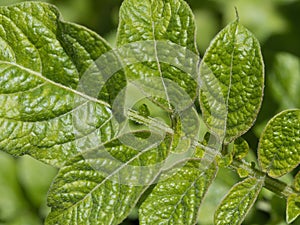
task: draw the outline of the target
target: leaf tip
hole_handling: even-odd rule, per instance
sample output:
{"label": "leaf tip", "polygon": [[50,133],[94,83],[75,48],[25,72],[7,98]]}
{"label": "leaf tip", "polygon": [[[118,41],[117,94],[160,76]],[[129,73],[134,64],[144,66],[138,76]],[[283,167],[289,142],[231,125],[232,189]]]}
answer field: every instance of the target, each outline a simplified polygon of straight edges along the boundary
{"label": "leaf tip", "polygon": [[234,6],[236,17],[236,19],[239,23],[239,15],[238,10],[236,6]]}

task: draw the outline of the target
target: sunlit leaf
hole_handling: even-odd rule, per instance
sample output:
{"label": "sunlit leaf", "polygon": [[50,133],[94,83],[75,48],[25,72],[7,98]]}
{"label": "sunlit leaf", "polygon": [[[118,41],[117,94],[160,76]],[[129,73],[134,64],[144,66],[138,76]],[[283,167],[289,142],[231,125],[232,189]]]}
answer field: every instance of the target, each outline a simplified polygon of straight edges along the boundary
{"label": "sunlit leaf", "polygon": [[234,158],[239,159],[243,159],[247,155],[249,150],[249,146],[247,142],[247,141],[240,137],[238,138],[234,141],[232,153]]}
{"label": "sunlit leaf", "polygon": [[[55,166],[61,166],[65,160],[78,152],[77,140],[84,137],[88,140],[92,135],[97,136],[105,142],[113,135],[112,126],[110,122],[111,114],[109,104],[119,87],[124,84],[124,79],[119,74],[113,90],[108,81],[99,94],[103,101],[97,99],[98,95],[92,96],[96,99],[93,99],[78,90],[79,79],[83,76],[88,68],[103,54],[109,51],[110,47],[96,34],[83,27],[62,21],[58,11],[54,6],[43,3],[27,2],[16,5],[0,8],[0,100],[1,104],[0,111],[0,129],[4,132],[0,132],[0,149],[11,154],[19,156],[25,154],[29,154],[37,159]],[[108,58],[102,62],[107,64],[112,58]],[[83,122],[77,128],[75,122]],[[84,123],[89,128],[83,128]],[[105,135],[101,136],[105,129]],[[112,89],[107,93],[108,88]]]}
{"label": "sunlit leaf", "polygon": [[261,136],[258,148],[258,155],[259,163],[263,171],[267,172],[270,176],[275,177],[279,177],[287,173],[296,167],[300,162],[300,110],[297,109],[293,110],[287,110],[280,113],[271,119],[265,128]]}
{"label": "sunlit leaf", "polygon": [[[132,143],[133,147],[125,146],[120,140],[132,137],[128,134],[113,140],[88,152],[70,159],[60,170],[51,187],[48,198],[48,203],[51,208],[51,212],[47,218],[46,223],[50,225],[55,224],[118,224],[126,218],[142,194],[146,189],[157,177],[161,169],[163,160],[165,159],[170,148],[168,138],[157,147],[152,143],[144,142],[150,145],[142,149],[136,149],[137,143]],[[138,138],[142,143],[144,139]]]}
{"label": "sunlit leaf", "polygon": [[300,214],[300,195],[298,194],[292,194],[288,197],[287,202],[286,219],[288,223],[290,223],[294,221]]}
{"label": "sunlit leaf", "polygon": [[162,175],[161,179],[142,205],[140,209],[140,223],[144,225],[153,224],[182,224],[189,225],[196,224],[199,208],[205,194],[216,174],[217,168],[213,162],[208,168],[204,168],[200,161],[189,161],[183,167],[174,169],[174,170]]}
{"label": "sunlit leaf", "polygon": [[127,76],[131,82],[137,81],[143,84],[139,86],[142,92],[146,92],[155,102],[161,105],[168,110],[181,104],[185,107],[192,103],[186,103],[186,98],[190,98],[192,102],[197,95],[198,83],[197,63],[199,59],[195,41],[195,30],[194,17],[191,10],[185,1],[181,0],[153,0],[147,1],[127,0],[124,1],[120,10],[120,19],[117,40],[117,44],[119,48],[120,56],[127,67]]}
{"label": "sunlit leaf", "polygon": [[200,103],[204,119],[210,130],[219,136],[221,142],[224,138],[225,143],[229,143],[236,138],[240,136],[250,128],[256,119],[262,100],[264,84],[264,67],[259,44],[255,37],[244,27],[237,20],[223,29],[215,38],[211,43],[202,60],[200,69],[201,75],[201,80],[202,84],[200,94]]}
{"label": "sunlit leaf", "polygon": [[242,223],[245,217],[253,205],[263,185],[263,181],[255,178],[248,178],[237,184],[232,188],[223,200],[215,213],[215,225],[227,225],[229,224],[234,225],[238,225]]}

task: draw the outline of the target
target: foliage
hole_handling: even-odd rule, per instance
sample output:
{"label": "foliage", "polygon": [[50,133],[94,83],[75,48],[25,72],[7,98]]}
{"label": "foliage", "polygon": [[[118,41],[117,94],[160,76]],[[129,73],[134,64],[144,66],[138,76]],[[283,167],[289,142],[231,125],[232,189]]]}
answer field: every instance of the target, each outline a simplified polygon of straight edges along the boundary
{"label": "foliage", "polygon": [[[253,126],[261,106],[264,92],[264,64],[259,43],[252,33],[241,24],[239,16],[216,35],[200,61],[196,44],[194,15],[186,2],[182,0],[167,0],[147,1],[125,0],[120,9],[120,18],[115,50],[103,39],[94,32],[77,24],[64,21],[55,6],[38,2],[26,2],[0,8],[0,123],[0,150],[14,156],[27,155],[59,169],[48,192],[47,203],[51,209],[44,224],[120,224],[136,207],[139,211],[140,224],[197,224],[199,209],[206,193],[217,175],[228,168],[235,170],[240,177],[234,179],[235,184],[216,209],[214,220],[215,224],[241,224],[261,194],[267,189],[287,200],[286,219],[289,224],[300,214],[299,201],[299,173],[294,177],[291,187],[280,179],[285,174],[296,174],[300,159],[300,109],[287,109],[276,115],[257,133],[261,133],[257,151],[258,157],[249,160],[247,141],[241,137]],[[47,167],[44,173],[40,164],[36,164],[38,170],[46,175],[45,181],[35,178],[34,173],[21,171],[19,176],[27,189],[20,191],[15,179],[5,179],[5,172],[0,177],[0,194],[13,190],[16,196],[11,197],[14,210],[38,210],[43,203],[34,193],[37,189],[44,195],[55,170]],[[269,80],[274,90],[280,90],[280,94],[274,95],[281,108],[298,107],[299,59],[286,54],[281,54],[276,57],[275,72]],[[19,223],[11,218],[16,213],[0,207],[0,223],[10,224]],[[3,160],[7,170],[16,176],[16,168],[10,159]],[[38,219],[30,216],[20,223],[39,224]],[[31,205],[18,201],[23,191],[30,200]],[[38,213],[42,216],[48,214],[45,209]],[[282,82],[286,75],[289,82]],[[286,103],[282,95],[289,97]]]}

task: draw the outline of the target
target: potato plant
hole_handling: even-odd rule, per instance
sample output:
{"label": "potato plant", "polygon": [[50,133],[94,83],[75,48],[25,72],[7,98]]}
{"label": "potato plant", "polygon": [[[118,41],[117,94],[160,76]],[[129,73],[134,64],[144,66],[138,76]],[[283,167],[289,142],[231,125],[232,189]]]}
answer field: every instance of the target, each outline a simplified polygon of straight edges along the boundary
{"label": "potato plant", "polygon": [[[107,225],[120,224],[130,213],[134,207],[138,208],[140,224],[196,224],[201,203],[219,171],[229,167],[243,179],[233,186],[215,211],[214,220],[215,225],[241,224],[263,188],[267,189],[286,199],[286,223],[294,222],[300,213],[300,174],[296,171],[300,161],[300,109],[288,109],[274,116],[267,124],[262,132],[257,150],[258,166],[245,158],[249,150],[248,142],[241,137],[253,126],[261,107],[265,85],[264,64],[259,43],[253,34],[242,25],[237,12],[236,19],[217,34],[201,60],[195,41],[195,25],[193,13],[184,0],[124,0],[120,12],[116,48],[112,48],[103,38],[87,28],[63,20],[57,8],[49,4],[38,2],[26,2],[0,8],[0,150],[15,156],[27,155],[59,169],[46,198],[51,211],[44,222],[49,225],[60,224],[100,224]],[[292,186],[284,183],[280,178],[294,170],[295,175]]]}

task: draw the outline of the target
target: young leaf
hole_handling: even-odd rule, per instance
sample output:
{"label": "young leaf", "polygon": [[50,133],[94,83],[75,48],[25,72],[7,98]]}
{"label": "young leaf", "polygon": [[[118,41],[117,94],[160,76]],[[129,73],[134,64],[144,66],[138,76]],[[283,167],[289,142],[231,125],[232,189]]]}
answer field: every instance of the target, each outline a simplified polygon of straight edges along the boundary
{"label": "young leaf", "polygon": [[[300,214],[300,195],[298,194],[291,194],[287,199],[286,218],[287,223],[292,223]],[[298,172],[294,179],[293,186],[296,191],[300,192],[300,172]]]}
{"label": "young leaf", "polygon": [[229,192],[223,200],[215,213],[215,225],[229,225],[227,224],[236,225],[240,225],[256,200],[259,193],[262,188],[263,184],[263,180],[261,180],[254,178],[248,178],[235,185]]}
{"label": "young leaf", "polygon": [[296,167],[300,162],[300,112],[299,108],[294,110],[287,110],[282,112],[278,114],[269,121],[263,132],[259,142],[258,151],[258,157],[260,166],[264,172],[273,177],[279,177],[287,173]]}
{"label": "young leaf", "polygon": [[[169,105],[168,110],[171,106],[177,104],[169,101],[174,93],[174,85],[179,87],[193,99],[195,99],[197,92],[197,64],[199,60],[195,42],[195,30],[194,17],[191,10],[186,2],[182,0],[149,0],[145,1],[133,0],[125,0],[122,5],[120,11],[120,19],[117,40],[117,44],[119,47],[122,60],[136,60],[127,64],[127,76],[130,81],[138,80],[148,87],[147,93],[151,92],[153,100],[161,104],[162,102],[157,98],[163,98]],[[173,102],[177,99],[175,95]],[[160,96],[157,95],[161,92]]]}
{"label": "young leaf", "polygon": [[199,208],[204,196],[216,174],[217,168],[213,162],[207,169],[203,169],[200,161],[194,161],[190,160],[183,167],[174,169],[174,170],[162,175],[160,181],[140,207],[140,222],[142,225],[155,224],[182,224],[189,225],[196,224]]}
{"label": "young leaf", "polygon": [[264,67],[259,44],[254,36],[236,20],[223,29],[215,38],[211,43],[201,62],[200,73],[202,84],[200,92],[200,103],[203,114],[204,121],[208,126],[210,131],[218,135],[220,140],[227,144],[247,131],[252,125],[256,118],[260,108],[262,100],[264,84]]}
{"label": "young leaf", "polygon": [[247,141],[240,137],[239,137],[234,141],[232,153],[234,158],[239,159],[243,159],[247,155],[249,150],[249,146],[247,142]]}
{"label": "young leaf", "polygon": [[[111,225],[118,224],[126,218],[142,194],[158,175],[161,168],[160,164],[166,157],[170,147],[169,145],[170,141],[167,137],[157,148],[150,143],[150,146],[142,150],[138,150],[133,147],[125,146],[120,140],[132,137],[128,134],[121,138],[113,140],[88,152],[70,159],[60,170],[51,187],[48,198],[48,203],[51,208],[51,212],[47,218],[46,224],[96,224]],[[137,146],[137,143],[132,143],[133,146]],[[141,142],[144,138],[139,138]]]}
{"label": "young leaf", "polygon": [[[95,60],[103,54],[109,51],[110,47],[96,34],[83,27],[62,21],[58,11],[54,6],[37,2],[28,2],[6,7],[0,7],[0,99],[1,104],[0,111],[0,149],[14,155],[28,154],[44,162],[60,167],[66,159],[78,152],[76,141],[79,137],[88,139],[88,134],[98,134],[102,141],[107,141],[113,135],[112,126],[110,122],[111,114],[108,103],[112,96],[107,92],[108,88],[102,90],[103,101],[97,100],[97,96],[93,99],[76,89],[80,79],[88,68],[93,65]],[[75,120],[83,119],[88,123],[89,131],[81,134],[81,125],[76,128],[74,126],[74,114],[86,118],[75,118]],[[115,83],[116,90],[120,86],[124,86],[124,76],[118,74],[119,81]],[[105,130],[105,135],[99,134]]]}
{"label": "young leaf", "polygon": [[298,194],[292,194],[288,197],[287,201],[286,218],[287,223],[290,223],[294,221],[300,214],[300,195]]}

